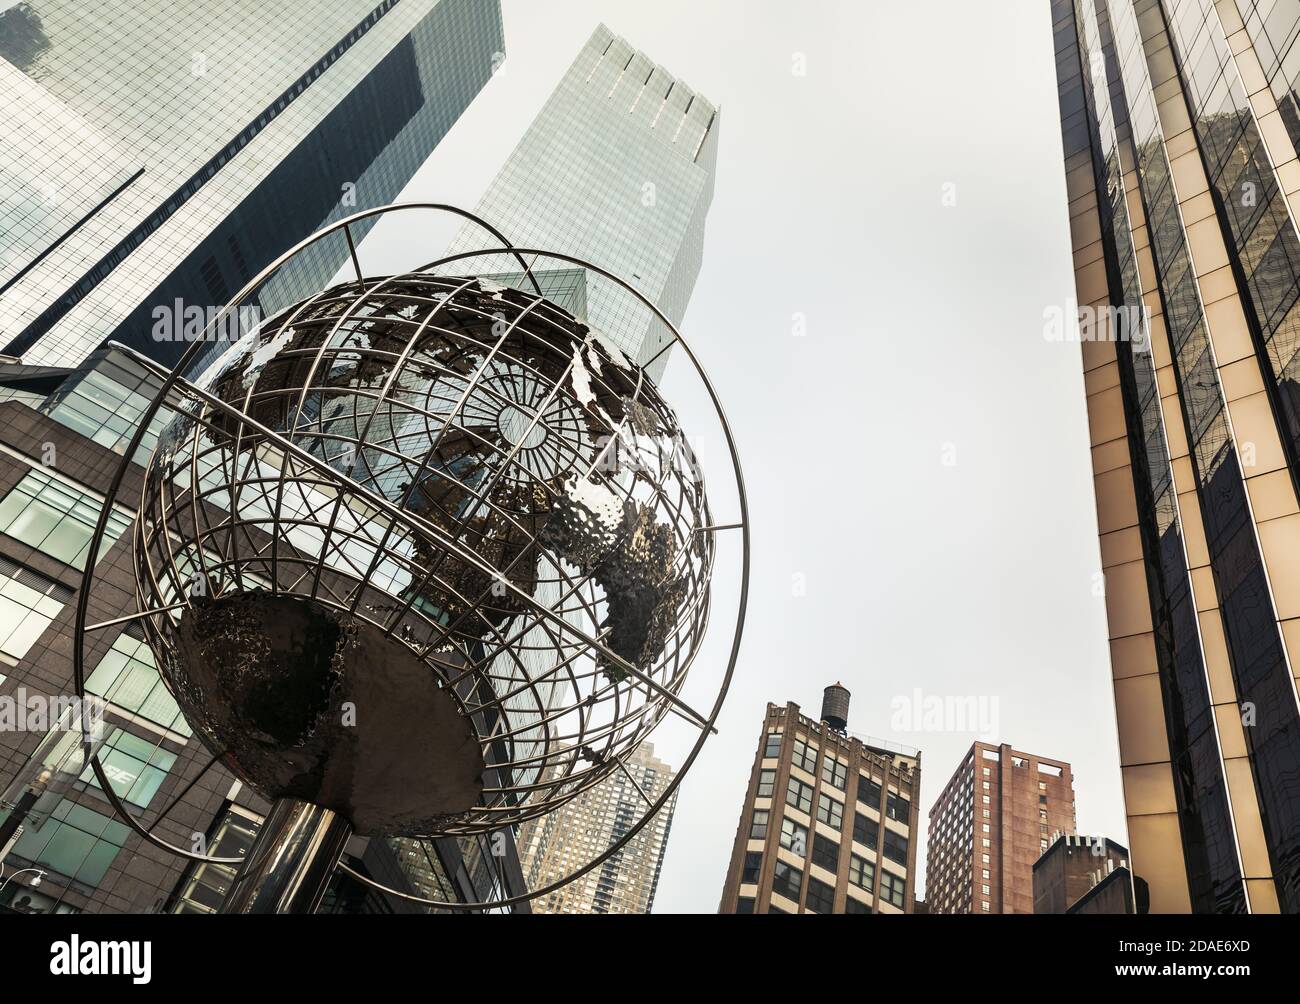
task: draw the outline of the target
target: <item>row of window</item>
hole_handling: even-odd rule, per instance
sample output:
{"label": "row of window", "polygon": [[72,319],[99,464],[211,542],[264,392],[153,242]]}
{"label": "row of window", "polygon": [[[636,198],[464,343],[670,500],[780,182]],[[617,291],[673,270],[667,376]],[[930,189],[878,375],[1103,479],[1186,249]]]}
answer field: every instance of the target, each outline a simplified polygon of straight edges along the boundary
{"label": "row of window", "polygon": [[[819,913],[831,913],[834,909],[834,887],[811,876],[805,876],[802,869],[779,858],[773,865],[772,892],[799,903],[801,894],[806,893],[804,904],[806,909]],[[900,909],[904,909],[906,882],[905,878],[883,870],[880,875],[879,898]],[[849,881],[853,885],[868,892],[872,890],[876,878],[874,865],[857,855],[852,855],[850,859]],[[758,884],[763,866],[762,853],[750,852],[745,855],[741,878],[742,884]],[[871,912],[869,906],[849,896],[846,900],[846,913]],[[742,897],[738,903],[737,913],[753,913],[753,898]]]}
{"label": "row of window", "polygon": [[[837,830],[843,828],[843,804],[822,793],[817,799],[816,818]],[[788,782],[786,797],[787,804],[806,813],[811,813],[813,788],[793,777]],[[868,848],[876,849],[878,840],[879,824],[860,813],[855,813],[853,828],[853,837]],[[906,836],[887,829],[885,833],[883,853],[893,860],[906,864],[909,841]],[[765,814],[764,826],[767,818]]]}
{"label": "row of window", "polygon": [[[786,802],[806,813],[811,812],[813,793],[813,787],[791,776],[787,782]],[[817,818],[839,829],[842,824],[845,804],[822,792],[817,799]],[[910,801],[890,791],[886,804],[886,816],[906,825],[910,823]],[[763,770],[759,776],[758,797],[772,797],[775,781],[775,771]],[[879,786],[875,786],[877,794],[879,794]],[[878,805],[878,801],[869,804]]]}
{"label": "row of window", "polygon": [[98,885],[130,833],[125,823],[64,798],[39,829],[26,828],[12,849],[12,855],[88,886]]}
{"label": "row of window", "polygon": [[[54,477],[42,470],[33,469],[27,473],[0,503],[0,532],[22,542],[78,570],[84,570],[91,538],[103,503],[96,497]],[[130,524],[130,517],[113,508],[106,526],[101,552],[111,546]]]}
{"label": "row of window", "polygon": [[[30,469],[0,503],[0,532],[74,569],[83,570],[91,563],[90,540],[102,506],[101,500],[42,469]],[[129,828],[112,817],[65,797],[39,828],[28,825],[12,849],[12,854],[85,887],[98,885],[123,845]],[[126,632],[121,634],[86,679],[86,692],[105,698],[112,706],[187,737],[191,732],[160,678],[146,644]],[[21,661],[73,596],[70,589],[7,560],[0,560],[0,653],[9,662]],[[115,795],[141,810],[150,806],[177,758],[156,739],[148,739],[119,728],[113,728],[97,754]],[[126,531],[131,519],[114,508],[107,522],[101,554]],[[49,764],[82,739],[78,732],[68,732],[49,754]],[[94,792],[100,785],[88,765],[77,780]]]}
{"label": "row of window", "polygon": [[72,597],[72,590],[0,557],[0,654],[7,663],[15,665],[24,658],[40,636]]}
{"label": "row of window", "polygon": [[[848,771],[847,763],[828,754],[821,758],[821,777],[823,782],[840,791],[847,791]],[[818,773],[818,750],[801,739],[795,739],[792,748],[792,764],[814,776]],[[882,792],[881,784],[863,775],[858,775],[857,800],[873,807],[879,806]],[[910,801],[902,796],[890,791],[886,809],[888,816],[905,823],[909,821]],[[782,733],[768,733],[765,740],[763,759],[779,758],[782,739]],[[760,773],[759,796],[770,797],[775,780],[775,770],[764,770]]]}

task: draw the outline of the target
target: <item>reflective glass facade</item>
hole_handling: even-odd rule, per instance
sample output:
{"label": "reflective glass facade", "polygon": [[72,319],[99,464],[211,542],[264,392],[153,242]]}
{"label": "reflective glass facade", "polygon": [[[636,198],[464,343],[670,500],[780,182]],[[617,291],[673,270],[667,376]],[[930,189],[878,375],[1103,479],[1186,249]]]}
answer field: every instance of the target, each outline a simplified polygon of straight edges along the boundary
{"label": "reflective glass facade", "polygon": [[1300,513],[1296,504],[1295,344],[1289,319],[1300,291],[1300,256],[1285,167],[1295,159],[1279,105],[1234,4],[1150,0],[1058,0],[1052,4],[1063,138],[1079,309],[1111,312],[1082,344],[1123,766],[1135,871],[1153,884],[1153,910],[1224,912],[1300,911],[1300,718],[1293,667],[1300,637],[1300,600],[1294,570],[1300,563]]}
{"label": "reflective glass facade", "polygon": [[[0,450],[10,462],[0,466],[0,694],[70,695],[73,599],[105,488],[157,383],[138,359],[119,347],[97,350],[41,401],[0,400]],[[100,754],[111,785],[142,821],[176,846],[192,846],[200,837],[218,857],[247,850],[268,805],[218,765],[206,769],[212,754],[196,739],[154,667],[152,655],[131,624],[116,621],[136,609],[128,532],[133,513],[114,512],[100,561],[89,619],[111,623],[88,635],[86,691],[106,699],[107,743]],[[39,867],[48,872],[38,891],[11,882],[0,902],[25,912],[213,912],[230,884],[232,868],[199,865],[153,850],[116,818],[92,774],[83,772],[45,822],[29,826],[6,860],[7,868]],[[373,840],[348,865],[393,889],[451,902],[492,902],[525,890],[512,831],[486,837]],[[426,908],[397,899],[340,874],[331,885],[321,912],[426,912]],[[42,731],[0,731],[0,789],[31,765],[33,752],[45,735]],[[581,305],[580,274],[549,277],[547,287]],[[40,446],[53,445],[54,469],[40,465]],[[131,467],[127,479],[139,478],[139,468]],[[145,441],[146,449],[156,438],[156,427]]]}
{"label": "reflective glass facade", "polygon": [[[109,338],[172,362],[186,346],[155,312],[181,306],[218,308],[276,256],[332,220],[392,200],[492,74],[504,51],[499,5],[493,0],[336,0],[330,2],[114,3],[111,12],[74,0],[28,0],[0,13],[0,211],[0,351],[45,364],[73,365]],[[318,245],[258,296],[265,314],[328,281],[348,256],[341,240]]]}
{"label": "reflective glass facade", "polygon": [[[588,40],[480,201],[475,212],[519,247],[552,250],[589,260],[633,284],[675,324],[681,323],[702,264],[705,220],[712,199],[720,122],[718,109],[600,24]],[[523,828],[519,843],[525,878],[532,889],[552,882],[585,863],[640,816],[640,797],[622,776],[616,776],[570,805]],[[620,286],[596,274],[575,272],[553,258],[531,261],[543,292],[601,332],[658,380],[672,350],[669,330]],[[650,908],[672,810],[670,805],[622,852],[569,887],[533,901],[535,912],[643,912]],[[503,657],[493,669],[506,686],[520,685],[519,696],[507,699],[518,750],[542,752],[550,726],[536,708],[559,707],[567,698],[567,684],[551,678],[555,661],[561,657],[547,641],[547,629],[518,620],[507,631],[521,633],[518,652],[528,676],[549,682],[524,691],[524,671]],[[447,270],[492,274],[503,283],[531,290],[512,256],[479,256]],[[545,582],[533,597],[584,632],[591,632],[579,604]],[[475,224],[465,225],[447,250],[451,254],[497,247],[498,241]],[[640,779],[652,798],[672,774],[660,764],[657,778]],[[544,566],[539,579],[556,577]]]}
{"label": "reflective glass facade", "polygon": [[[128,354],[112,347],[99,350],[67,377],[51,395],[32,405],[70,429],[119,454],[124,452],[141,419],[161,385],[161,380]],[[164,409],[143,437],[135,459],[142,464],[147,460],[170,413]]]}
{"label": "reflective glass facade", "polygon": [[[127,825],[107,815],[65,798],[41,827],[25,830],[11,852],[13,857],[48,870],[83,888],[96,886],[104,877],[126,840],[129,830]],[[22,898],[26,887],[15,883],[6,891],[10,894],[1,902],[20,912],[28,912]],[[51,907],[39,912],[54,912],[52,900]]]}
{"label": "reflective glass facade", "polygon": [[[33,469],[0,502],[0,532],[34,548],[65,564],[80,570],[87,564],[89,544],[104,501],[41,470]],[[110,515],[103,544],[105,551],[125,531],[131,519],[115,509]]]}
{"label": "reflective glass facade", "polygon": [[[435,841],[409,838],[369,839],[361,855],[345,854],[345,860],[351,868],[376,881],[426,898],[447,902],[488,901],[521,891],[518,887],[506,891],[497,861],[491,856],[487,838]],[[217,913],[237,873],[234,866],[195,862],[187,868],[176,893],[166,902],[165,912],[185,914],[210,914]],[[317,913],[376,914],[450,912],[428,908],[387,896],[340,870],[331,879]],[[214,857],[242,857],[249,851],[263,823],[262,815],[239,805],[227,805],[220,814],[208,834],[208,844]]]}
{"label": "reflective glass facade", "polygon": [[86,679],[86,692],[103,698],[112,705],[134,715],[138,715],[157,726],[185,737],[192,734],[176,703],[159,676],[150,650],[145,642],[130,632],[124,632],[117,636],[109,650]]}
{"label": "reflective glass facade", "polygon": [[1300,37],[1300,5],[1288,0],[1236,0],[1236,6],[1293,143],[1300,146],[1300,49],[1295,43]]}
{"label": "reflective glass facade", "polygon": [[[644,293],[675,325],[681,322],[702,263],[705,218],[712,198],[720,120],[718,109],[602,25],[596,29],[486,193],[475,212],[519,247],[552,250],[581,257],[620,276]],[[601,276],[587,276],[586,319],[656,378],[663,373],[670,335],[666,328],[627,293]],[[479,227],[466,224],[447,252],[454,253],[496,247],[499,243]],[[513,258],[504,257],[484,267],[481,259],[469,259],[474,271],[517,271]],[[542,258],[539,268],[562,267]]]}
{"label": "reflective glass facade", "polygon": [[1219,218],[1245,288],[1242,299],[1251,327],[1261,343],[1281,423],[1281,434],[1293,467],[1300,452],[1300,240],[1263,137],[1264,115],[1258,118],[1239,65],[1233,57],[1220,16],[1210,0],[1185,0],[1167,5],[1168,43],[1172,60],[1179,70],[1186,103],[1211,189],[1224,210]]}

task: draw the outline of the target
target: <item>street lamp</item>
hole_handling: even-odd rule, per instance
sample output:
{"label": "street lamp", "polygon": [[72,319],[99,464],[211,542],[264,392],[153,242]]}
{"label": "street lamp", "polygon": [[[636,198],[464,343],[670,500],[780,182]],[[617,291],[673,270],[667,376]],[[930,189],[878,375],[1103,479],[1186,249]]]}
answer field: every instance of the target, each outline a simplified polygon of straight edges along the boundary
{"label": "street lamp", "polygon": [[[42,870],[38,868],[33,867],[19,870],[13,873],[2,883],[0,883],[0,895],[11,881],[19,875],[29,872],[36,872],[36,876],[29,884],[30,888],[39,888],[43,877],[46,873]],[[0,875],[3,871],[3,862],[0,862]]]}

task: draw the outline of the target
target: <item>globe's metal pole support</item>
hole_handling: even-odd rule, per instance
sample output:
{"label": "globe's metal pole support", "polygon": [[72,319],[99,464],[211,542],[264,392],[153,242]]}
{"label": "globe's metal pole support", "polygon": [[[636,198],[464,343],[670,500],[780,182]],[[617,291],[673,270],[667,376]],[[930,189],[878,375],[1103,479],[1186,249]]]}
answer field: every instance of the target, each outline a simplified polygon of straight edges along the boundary
{"label": "globe's metal pole support", "polygon": [[315,912],[352,831],[352,825],[344,818],[331,810],[298,799],[282,798],[274,802],[245,861],[232,884],[219,912],[239,914],[310,914]]}

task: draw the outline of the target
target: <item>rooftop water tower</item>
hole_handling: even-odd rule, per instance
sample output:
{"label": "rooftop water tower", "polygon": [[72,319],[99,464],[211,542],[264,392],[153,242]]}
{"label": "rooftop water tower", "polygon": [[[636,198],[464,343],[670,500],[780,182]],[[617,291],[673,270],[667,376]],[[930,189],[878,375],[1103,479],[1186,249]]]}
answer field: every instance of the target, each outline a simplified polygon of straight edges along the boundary
{"label": "rooftop water tower", "polygon": [[825,688],[824,692],[821,715],[821,720],[825,722],[835,731],[844,734],[847,729],[850,696],[850,692],[839,682],[838,682]]}

